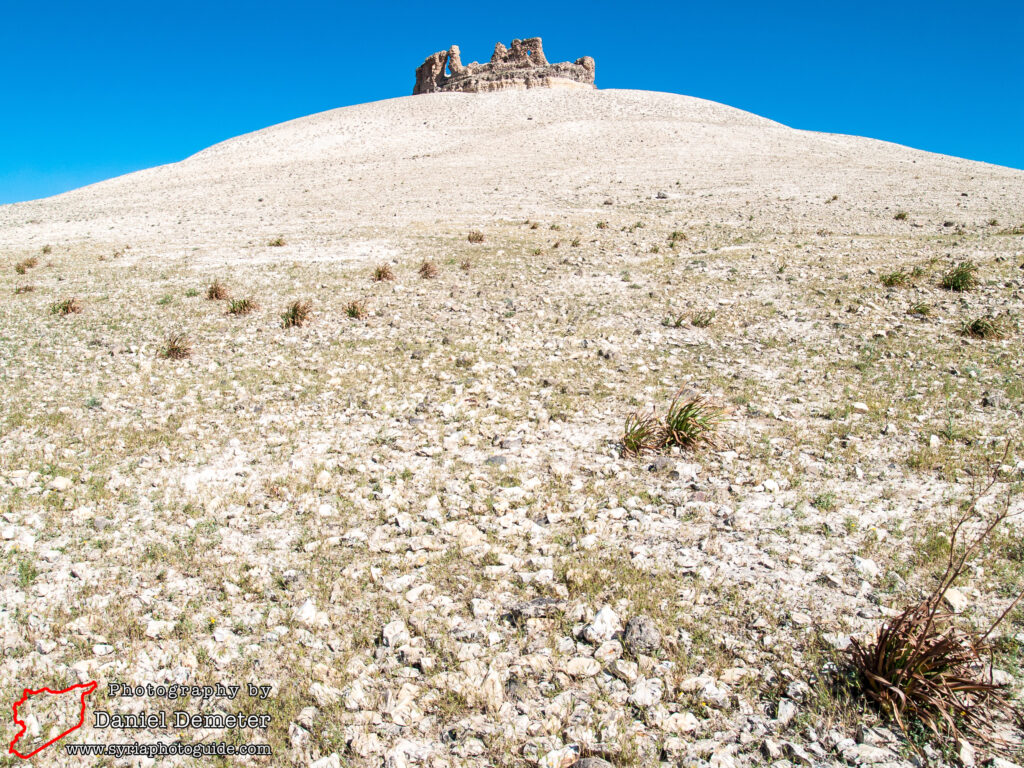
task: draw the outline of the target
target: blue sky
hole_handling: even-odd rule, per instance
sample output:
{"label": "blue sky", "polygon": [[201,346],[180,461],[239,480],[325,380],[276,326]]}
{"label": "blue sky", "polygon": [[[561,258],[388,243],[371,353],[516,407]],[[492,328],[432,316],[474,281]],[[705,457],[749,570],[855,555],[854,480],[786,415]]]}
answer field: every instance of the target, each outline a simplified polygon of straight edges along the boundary
{"label": "blue sky", "polygon": [[598,87],[670,91],[719,101],[801,128],[869,136],[935,151],[1024,169],[1024,2],[1013,0],[865,2],[735,2],[449,3],[246,2],[48,2],[44,0],[4,0],[0,17],[0,203],[42,197],[141,168],[176,161],[218,141],[283,121],[335,107],[411,94],[415,67],[430,53],[459,43],[465,61],[488,59],[495,41],[541,35],[550,60],[595,57]]}

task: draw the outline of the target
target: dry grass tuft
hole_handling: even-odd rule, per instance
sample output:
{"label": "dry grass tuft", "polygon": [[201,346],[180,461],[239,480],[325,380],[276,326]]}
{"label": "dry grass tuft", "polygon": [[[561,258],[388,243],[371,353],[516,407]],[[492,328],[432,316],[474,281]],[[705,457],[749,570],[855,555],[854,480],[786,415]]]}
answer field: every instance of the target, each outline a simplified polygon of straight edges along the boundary
{"label": "dry grass tuft", "polygon": [[250,314],[258,308],[258,304],[253,300],[249,298],[243,298],[230,300],[228,309],[228,313],[237,316],[246,315]]}
{"label": "dry grass tuft", "polygon": [[684,449],[693,448],[702,443],[713,446],[718,445],[713,434],[725,415],[725,410],[711,403],[707,398],[697,395],[689,395],[681,389],[676,395],[669,407],[664,426],[663,442],[666,447],[677,446]]}
{"label": "dry grass tuft", "polygon": [[208,300],[225,300],[229,298],[229,293],[227,287],[217,279],[207,288],[206,296]]}
{"label": "dry grass tuft", "polygon": [[312,312],[312,306],[310,300],[296,300],[291,303],[282,315],[283,328],[301,327],[311,320]]}
{"label": "dry grass tuft", "polygon": [[51,313],[60,316],[66,316],[83,312],[83,307],[80,301],[76,297],[71,297],[55,303],[51,306]]}
{"label": "dry grass tuft", "polygon": [[350,318],[360,320],[365,319],[369,314],[369,309],[366,300],[352,300],[345,307],[345,314]]}
{"label": "dry grass tuft", "polygon": [[685,449],[692,449],[703,443],[713,447],[718,445],[714,435],[718,425],[726,416],[726,409],[719,407],[703,396],[690,394],[681,389],[673,399],[663,422],[659,423],[653,411],[649,413],[635,411],[627,417],[620,443],[625,455],[639,455],[646,452],[656,452],[675,446]]}
{"label": "dry grass tuft", "polygon": [[955,266],[943,275],[941,285],[944,289],[960,292],[967,291],[977,286],[978,280],[976,275],[977,269],[977,265],[971,261],[964,261]]}
{"label": "dry grass tuft", "polygon": [[421,277],[425,279],[432,279],[437,277],[439,273],[438,268],[434,262],[427,260],[425,260],[419,268],[418,272]]}
{"label": "dry grass tuft", "polygon": [[268,241],[268,246],[275,247],[282,247],[286,245],[286,242],[283,237],[279,236]]}
{"label": "dry grass tuft", "polygon": [[35,291],[36,287],[33,285],[27,284],[25,285],[17,286],[14,290],[14,295],[19,295],[24,294]]}
{"label": "dry grass tuft", "polygon": [[394,281],[395,279],[395,275],[393,270],[389,264],[381,264],[376,266],[372,275],[373,282]]}
{"label": "dry grass tuft", "polygon": [[620,440],[623,454],[637,456],[647,452],[654,452],[660,450],[663,445],[661,428],[653,412],[645,412],[635,411],[626,418],[623,434]]}
{"label": "dry grass tuft", "polygon": [[470,243],[478,244],[484,242],[484,236],[482,232],[476,231],[472,231],[468,234],[467,238]]}
{"label": "dry grass tuft", "polygon": [[1000,340],[1009,336],[1005,318],[993,316],[982,316],[963,324],[961,331],[962,335],[985,340]]}
{"label": "dry grass tuft", "polygon": [[[854,638],[848,653],[863,692],[883,714],[906,732],[915,721],[941,740],[972,737],[990,749],[1010,746],[997,735],[997,720],[1012,721],[1024,726],[1024,713],[1014,705],[1005,686],[993,683],[991,675],[991,646],[987,639],[1024,597],[1022,590],[984,633],[957,624],[955,616],[941,609],[942,598],[964,573],[970,559],[982,549],[997,527],[1010,517],[1010,492],[1000,510],[987,520],[977,509],[977,501],[987,495],[999,477],[996,469],[989,484],[952,525],[946,570],[935,589],[924,599],[883,624],[873,639],[862,644]],[[981,530],[973,539],[968,539],[967,529]]]}
{"label": "dry grass tuft", "polygon": [[469,272],[472,267],[472,263],[470,259],[466,258],[460,264],[460,269],[464,272]]}
{"label": "dry grass tuft", "polygon": [[25,274],[28,270],[37,266],[39,262],[38,258],[33,256],[34,257],[29,257],[15,264],[14,269],[17,274]]}
{"label": "dry grass tuft", "polygon": [[167,337],[162,353],[163,358],[175,360],[180,360],[189,358],[193,351],[190,339],[185,333],[173,333]]}

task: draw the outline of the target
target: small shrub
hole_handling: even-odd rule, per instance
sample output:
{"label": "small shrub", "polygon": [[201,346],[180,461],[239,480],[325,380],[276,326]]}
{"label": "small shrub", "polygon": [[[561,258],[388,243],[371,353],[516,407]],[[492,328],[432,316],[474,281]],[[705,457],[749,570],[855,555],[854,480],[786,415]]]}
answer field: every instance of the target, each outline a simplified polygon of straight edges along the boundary
{"label": "small shrub", "polygon": [[964,261],[955,266],[943,275],[941,285],[944,289],[960,292],[966,291],[975,287],[978,283],[976,274],[977,270],[977,265],[971,261]]}
{"label": "small shrub", "polygon": [[900,287],[908,285],[910,280],[910,276],[903,268],[895,271],[886,273],[880,275],[880,282],[887,287]]}
{"label": "small shrub", "polygon": [[369,312],[367,304],[365,300],[351,300],[346,306],[344,312],[350,318],[360,320],[364,319],[368,316]]}
{"label": "small shrub", "polygon": [[655,254],[659,253],[660,251],[660,246],[657,244],[653,244],[650,248],[650,253]]}
{"label": "small shrub", "polygon": [[31,292],[35,290],[35,286],[33,285],[28,284],[19,286],[14,289],[14,294],[19,295]]}
{"label": "small shrub", "polygon": [[[484,242],[484,234],[481,232],[473,230],[467,235],[468,242],[472,243],[477,244]],[[537,225],[533,225],[534,230]]]}
{"label": "small shrub", "polygon": [[229,301],[228,313],[237,316],[246,315],[250,314],[258,308],[258,304],[253,300],[249,298],[242,298],[240,299],[233,299]]}
{"label": "small shrub", "polygon": [[375,282],[391,281],[395,280],[395,275],[390,265],[386,264],[380,264],[373,269],[372,280]]}
{"label": "small shrub", "polygon": [[896,213],[893,218],[897,221],[902,221],[907,220],[908,216],[908,212],[900,210]]}
{"label": "small shrub", "polygon": [[[978,512],[976,503],[992,489],[999,477],[996,469],[988,486],[977,495],[959,518],[951,521],[945,572],[931,593],[884,623],[872,639],[862,642],[854,638],[847,652],[863,694],[878,707],[883,716],[892,721],[906,733],[919,724],[938,737],[951,741],[971,736],[990,749],[1007,748],[1007,742],[999,737],[993,718],[1000,717],[1020,725],[1024,722],[1024,713],[1013,702],[1006,686],[994,683],[989,673],[993,648],[989,638],[1024,597],[1021,591],[985,632],[958,623],[955,616],[942,609],[942,601],[948,589],[960,579],[972,558],[987,546],[995,529],[1011,516],[1010,503],[1012,494],[1008,492],[1000,509],[989,517]],[[971,539],[967,531],[980,531]],[[1009,444],[1002,459],[1009,455]]]}
{"label": "small shrub", "polygon": [[42,247],[41,252],[42,254],[47,255],[51,254],[53,249],[51,245],[47,244]]}
{"label": "small shrub", "polygon": [[225,285],[218,280],[216,280],[207,288],[206,297],[209,300],[225,300],[229,298],[229,292]]}
{"label": "small shrub", "polygon": [[71,297],[55,303],[51,307],[51,313],[60,316],[66,316],[72,314],[81,313],[83,309],[81,302],[76,297]]}
{"label": "small shrub", "polygon": [[626,418],[623,434],[619,441],[624,455],[638,456],[646,452],[658,451],[663,446],[662,431],[654,414],[635,411]]}
{"label": "small shrub", "polygon": [[602,220],[597,222],[596,227],[599,229],[605,229],[609,226],[607,222]]}
{"label": "small shrub", "polygon": [[169,294],[165,294],[156,301],[159,306],[165,306],[170,305],[173,301],[173,296]]}
{"label": "small shrub", "polygon": [[677,230],[670,233],[668,237],[668,242],[675,247],[675,243],[679,241],[683,241],[687,240],[687,236],[684,232]]}
{"label": "small shrub", "polygon": [[988,220],[987,225],[990,227],[995,227],[999,225],[998,219],[994,218],[992,218]]}
{"label": "small shrub", "polygon": [[286,245],[286,242],[283,237],[279,236],[268,242],[268,246],[275,247],[282,247]]}
{"label": "small shrub", "polygon": [[692,448],[702,443],[715,446],[714,432],[718,424],[725,416],[725,411],[701,396],[691,396],[680,390],[676,395],[669,407],[664,424],[663,433],[663,442],[666,447],[677,446],[681,448]]}
{"label": "small shrub", "polygon": [[961,334],[979,339],[988,340],[997,340],[1005,338],[1008,334],[1005,321],[1002,317],[988,316],[983,316],[964,323],[961,329]]}
{"label": "small shrub", "polygon": [[175,333],[168,336],[164,347],[162,351],[162,356],[167,359],[178,360],[189,358],[192,353],[192,347],[189,338],[183,333]]}
{"label": "small shrub", "polygon": [[931,314],[931,308],[929,304],[923,302],[919,302],[912,305],[908,310],[908,314],[922,316],[927,316]]}
{"label": "small shrub", "polygon": [[306,300],[296,300],[291,303],[282,315],[283,327],[285,328],[300,327],[304,325],[311,319],[312,311],[312,306],[310,301]]}
{"label": "small shrub", "polygon": [[425,279],[432,279],[437,277],[439,273],[438,267],[431,261],[425,260],[419,268],[418,272],[421,277]]}
{"label": "small shrub", "polygon": [[193,287],[188,289],[185,293],[186,298],[193,298],[199,295],[199,290]]}
{"label": "small shrub", "polygon": [[462,261],[460,265],[461,270],[465,272],[469,272],[471,270],[472,266],[471,260],[467,258]]}
{"label": "small shrub", "polygon": [[713,309],[696,313],[692,316],[690,321],[692,326],[699,328],[705,328],[710,326],[716,316],[716,312]]}
{"label": "small shrub", "polygon": [[529,225],[531,230],[535,230],[539,228],[539,223],[537,222],[533,222]]}

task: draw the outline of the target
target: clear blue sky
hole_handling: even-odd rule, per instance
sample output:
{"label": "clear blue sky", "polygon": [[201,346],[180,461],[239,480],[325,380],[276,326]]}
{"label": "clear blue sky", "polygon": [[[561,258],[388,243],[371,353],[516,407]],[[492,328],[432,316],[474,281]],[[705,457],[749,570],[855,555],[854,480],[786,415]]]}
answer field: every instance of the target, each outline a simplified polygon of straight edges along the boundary
{"label": "clear blue sky", "polygon": [[692,95],[729,104],[799,128],[870,136],[935,151],[1024,169],[1024,0],[771,1],[581,2],[348,3],[305,0],[242,3],[215,1],[49,2],[45,0],[4,0],[0,21],[0,203],[46,196],[126,172],[178,160],[216,142],[276,123],[331,108],[410,94],[416,66],[430,53],[459,43],[465,61],[487,61],[495,42],[540,35],[550,60],[595,57],[598,87],[658,90]]}

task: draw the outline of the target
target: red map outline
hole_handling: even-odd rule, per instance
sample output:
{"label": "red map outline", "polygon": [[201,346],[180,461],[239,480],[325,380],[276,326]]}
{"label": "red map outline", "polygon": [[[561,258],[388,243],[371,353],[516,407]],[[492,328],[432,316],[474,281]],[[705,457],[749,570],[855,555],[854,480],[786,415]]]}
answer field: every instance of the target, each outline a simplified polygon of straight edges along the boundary
{"label": "red map outline", "polygon": [[[28,759],[47,747],[79,728],[85,723],[86,707],[85,697],[97,689],[97,680],[86,683],[74,685],[62,690],[52,690],[46,687],[37,690],[23,689],[23,697],[13,704],[13,720],[20,728],[9,746],[9,753],[13,754],[22,759]],[[83,689],[80,695],[81,710],[78,724],[65,731],[28,754],[24,755],[15,749],[15,745],[27,729],[27,724],[18,718],[18,707],[26,702],[30,696],[46,693],[53,695],[60,695],[70,692],[76,689]]]}

